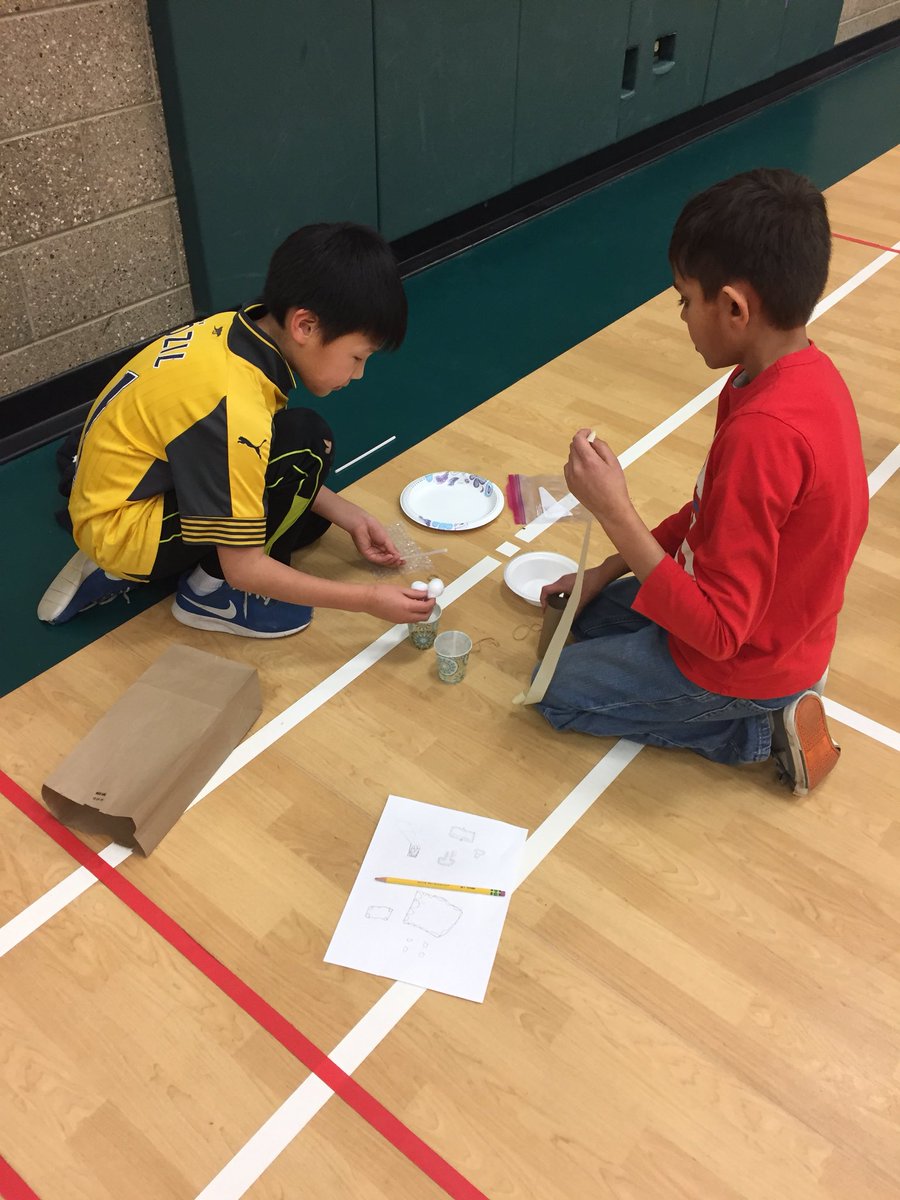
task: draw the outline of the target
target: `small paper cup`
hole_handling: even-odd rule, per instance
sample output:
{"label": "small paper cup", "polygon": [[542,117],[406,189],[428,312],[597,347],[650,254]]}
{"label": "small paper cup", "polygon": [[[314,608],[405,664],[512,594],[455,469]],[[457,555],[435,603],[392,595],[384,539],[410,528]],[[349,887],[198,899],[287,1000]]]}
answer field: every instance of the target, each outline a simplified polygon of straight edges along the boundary
{"label": "small paper cup", "polygon": [[437,658],[438,675],[442,682],[453,684],[460,682],[465,676],[469,654],[472,648],[472,642],[468,635],[460,631],[452,630],[439,634],[435,640],[434,645]]}
{"label": "small paper cup", "polygon": [[409,639],[414,646],[421,650],[427,649],[434,645],[438,630],[441,613],[441,607],[436,603],[428,619],[420,622],[411,622],[407,625]]}

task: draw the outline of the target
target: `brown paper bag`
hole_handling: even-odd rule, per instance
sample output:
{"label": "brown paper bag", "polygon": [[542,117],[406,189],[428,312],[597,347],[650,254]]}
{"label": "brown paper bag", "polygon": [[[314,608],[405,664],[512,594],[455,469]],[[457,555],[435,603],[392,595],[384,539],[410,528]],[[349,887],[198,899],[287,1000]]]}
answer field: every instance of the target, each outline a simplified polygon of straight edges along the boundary
{"label": "brown paper bag", "polygon": [[41,792],[50,811],[64,823],[87,832],[101,832],[126,845],[135,845],[147,855],[155,848],[258,717],[261,707],[257,670],[190,647],[173,645],[129,688],[47,780]]}

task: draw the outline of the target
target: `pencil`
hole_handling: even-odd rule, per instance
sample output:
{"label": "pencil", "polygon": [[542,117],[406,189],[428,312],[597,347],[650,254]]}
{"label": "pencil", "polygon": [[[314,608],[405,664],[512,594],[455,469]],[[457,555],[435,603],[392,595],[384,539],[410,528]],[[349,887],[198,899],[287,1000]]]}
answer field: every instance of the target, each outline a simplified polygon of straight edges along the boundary
{"label": "pencil", "polygon": [[448,890],[468,893],[503,897],[507,894],[504,890],[463,885],[459,884],[430,882],[405,878],[389,877],[376,877],[376,881],[388,883],[434,889]]}

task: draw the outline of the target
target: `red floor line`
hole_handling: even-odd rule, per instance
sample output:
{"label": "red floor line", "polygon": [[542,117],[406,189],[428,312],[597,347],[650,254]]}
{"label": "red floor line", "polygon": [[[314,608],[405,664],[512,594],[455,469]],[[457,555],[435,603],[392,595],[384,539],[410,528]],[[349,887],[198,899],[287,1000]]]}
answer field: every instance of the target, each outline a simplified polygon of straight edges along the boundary
{"label": "red floor line", "polygon": [[39,1200],[38,1196],[16,1172],[6,1160],[0,1154],[0,1196],[5,1200]]}
{"label": "red floor line", "polygon": [[833,232],[833,237],[885,251],[900,254],[900,249],[873,241]]}
{"label": "red floor line", "polygon": [[[201,945],[153,901],[95,853],[1,770],[0,789],[8,800],[58,844],[228,996],[399,1151],[456,1200],[487,1200],[486,1196],[317,1047],[288,1020]],[[12,1192],[9,1200],[33,1200],[31,1191]]]}

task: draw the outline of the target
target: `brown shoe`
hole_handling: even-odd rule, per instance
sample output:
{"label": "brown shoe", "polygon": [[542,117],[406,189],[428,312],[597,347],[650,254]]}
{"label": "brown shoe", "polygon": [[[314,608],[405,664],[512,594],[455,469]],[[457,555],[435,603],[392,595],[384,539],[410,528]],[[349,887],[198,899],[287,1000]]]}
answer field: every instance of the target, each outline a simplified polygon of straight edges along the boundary
{"label": "brown shoe", "polygon": [[807,691],[781,711],[773,714],[774,721],[772,751],[784,777],[793,785],[794,796],[805,796],[817,786],[837,764],[841,751],[840,746],[830,737],[822,698],[815,691]]}

